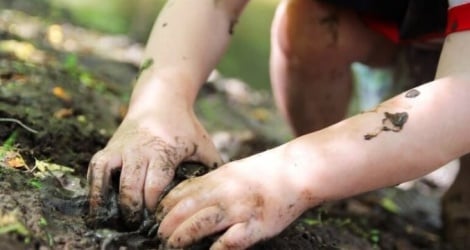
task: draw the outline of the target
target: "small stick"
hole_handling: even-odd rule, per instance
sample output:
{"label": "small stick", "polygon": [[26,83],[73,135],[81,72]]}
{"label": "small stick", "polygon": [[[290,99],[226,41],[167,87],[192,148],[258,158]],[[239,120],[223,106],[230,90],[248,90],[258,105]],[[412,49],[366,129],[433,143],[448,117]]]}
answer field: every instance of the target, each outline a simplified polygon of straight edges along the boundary
{"label": "small stick", "polygon": [[38,133],[38,131],[31,128],[26,125],[19,120],[12,118],[0,118],[0,122],[11,122],[15,123],[19,125],[28,131],[32,133]]}

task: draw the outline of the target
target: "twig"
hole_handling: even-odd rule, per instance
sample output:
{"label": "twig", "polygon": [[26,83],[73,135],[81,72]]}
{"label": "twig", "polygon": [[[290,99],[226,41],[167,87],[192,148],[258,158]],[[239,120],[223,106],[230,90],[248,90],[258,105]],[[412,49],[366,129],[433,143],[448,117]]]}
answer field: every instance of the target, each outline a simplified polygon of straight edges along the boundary
{"label": "twig", "polygon": [[19,120],[12,118],[0,118],[0,122],[11,122],[15,123],[19,125],[28,131],[32,133],[38,133],[38,131],[31,128],[26,125]]}

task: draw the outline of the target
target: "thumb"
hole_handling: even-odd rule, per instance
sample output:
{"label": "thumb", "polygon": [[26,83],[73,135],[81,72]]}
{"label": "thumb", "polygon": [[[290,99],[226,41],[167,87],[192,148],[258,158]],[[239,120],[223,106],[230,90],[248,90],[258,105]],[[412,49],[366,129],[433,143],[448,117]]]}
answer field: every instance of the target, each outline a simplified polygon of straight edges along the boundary
{"label": "thumb", "polygon": [[181,175],[186,177],[174,179],[175,173],[175,168],[183,162],[198,162],[206,166],[209,172],[222,164],[222,160],[210,138],[207,134],[203,134],[199,140],[190,147],[185,147],[184,150],[171,147],[166,148],[149,164],[147,172],[144,190],[144,196],[146,207],[149,211],[154,211],[158,202],[165,193],[171,188],[187,177],[187,174]]}
{"label": "thumb", "polygon": [[208,134],[204,134],[198,144],[194,144],[194,149],[192,153],[185,158],[185,161],[198,162],[208,167],[208,170],[211,171],[222,165],[223,161],[217,149]]}

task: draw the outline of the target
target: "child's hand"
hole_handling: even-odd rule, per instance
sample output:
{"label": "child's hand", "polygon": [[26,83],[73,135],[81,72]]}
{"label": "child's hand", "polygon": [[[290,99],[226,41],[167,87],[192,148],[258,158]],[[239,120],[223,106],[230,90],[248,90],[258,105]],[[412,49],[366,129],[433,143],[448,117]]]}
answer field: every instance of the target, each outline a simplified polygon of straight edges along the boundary
{"label": "child's hand", "polygon": [[287,164],[283,161],[279,150],[272,150],[243,160],[230,163],[201,177],[187,180],[172,190],[162,201],[162,210],[157,213],[157,218],[164,217],[159,229],[159,237],[166,241],[170,247],[183,247],[193,243],[206,236],[226,230],[211,247],[211,249],[244,249],[261,240],[274,236],[280,232],[299,216],[307,208],[319,202],[304,188],[302,170],[294,164]]}
{"label": "child's hand", "polygon": [[168,106],[158,112],[139,116],[127,116],[105,148],[94,155],[88,170],[88,179],[90,183],[90,214],[91,218],[104,203],[107,198],[107,190],[111,184],[111,174],[116,171],[121,171],[119,187],[119,201],[124,219],[131,225],[135,225],[140,222],[144,206],[151,211],[154,211],[158,200],[163,190],[173,179],[175,169],[182,161],[193,161],[200,162],[211,168],[221,164],[220,158],[209,136],[192,113]]}

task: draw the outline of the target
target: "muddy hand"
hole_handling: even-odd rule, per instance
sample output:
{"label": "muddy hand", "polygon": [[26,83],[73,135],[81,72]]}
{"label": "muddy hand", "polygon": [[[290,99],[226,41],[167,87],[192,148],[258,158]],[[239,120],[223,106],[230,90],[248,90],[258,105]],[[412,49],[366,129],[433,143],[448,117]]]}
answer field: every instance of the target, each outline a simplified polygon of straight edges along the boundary
{"label": "muddy hand", "polygon": [[183,247],[193,243],[207,236],[222,232],[221,236],[213,243],[211,249],[244,249],[259,241],[276,235],[302,213],[307,207],[317,203],[308,192],[303,191],[296,182],[302,174],[296,167],[285,165],[277,153],[271,153],[272,150],[240,161],[230,163],[203,176],[185,181],[172,190],[161,202],[161,211],[157,212],[157,220],[163,218],[157,235],[171,247]]}
{"label": "muddy hand", "polygon": [[88,173],[88,179],[90,183],[90,217],[96,215],[107,201],[110,187],[112,174],[120,170],[119,191],[119,203],[122,215],[128,226],[134,227],[141,222],[144,207],[150,211],[154,211],[160,196],[165,188],[173,179],[176,166],[185,161],[191,161],[200,162],[206,166],[215,167],[220,164],[220,158],[208,135],[192,114],[179,113],[179,115],[169,114],[159,115],[160,119],[149,119],[148,116],[132,119],[127,116],[105,148],[94,155],[90,163]]}

